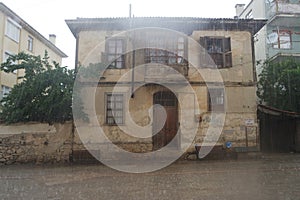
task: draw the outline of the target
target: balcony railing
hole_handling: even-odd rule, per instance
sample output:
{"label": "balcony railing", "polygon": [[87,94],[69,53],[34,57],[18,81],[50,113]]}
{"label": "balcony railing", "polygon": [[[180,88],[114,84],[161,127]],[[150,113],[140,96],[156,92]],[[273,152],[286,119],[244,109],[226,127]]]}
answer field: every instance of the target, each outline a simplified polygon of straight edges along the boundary
{"label": "balcony railing", "polygon": [[269,19],[276,15],[281,14],[300,14],[300,3],[291,3],[279,1],[273,1],[273,3],[271,3],[270,7],[267,14]]}
{"label": "balcony railing", "polygon": [[146,65],[145,70],[145,80],[146,82],[159,81],[166,82],[181,81],[185,81],[188,75],[188,66],[184,65],[180,66],[167,66],[159,64],[150,63]]}

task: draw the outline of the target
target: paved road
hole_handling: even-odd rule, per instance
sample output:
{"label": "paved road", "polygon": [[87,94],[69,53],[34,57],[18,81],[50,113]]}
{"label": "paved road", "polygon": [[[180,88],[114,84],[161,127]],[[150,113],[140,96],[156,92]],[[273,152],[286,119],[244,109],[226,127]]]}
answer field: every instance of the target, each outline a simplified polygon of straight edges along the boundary
{"label": "paved road", "polygon": [[43,166],[17,165],[19,166],[0,166],[0,199],[103,199],[107,200],[112,199],[135,199],[139,200],[144,199],[170,199],[174,200],[197,199],[209,200],[213,199],[244,200],[261,200],[274,200],[278,199],[291,200],[295,200],[300,199],[300,154],[280,154],[275,155],[266,155],[263,159],[247,160],[215,161],[182,161],[156,172],[143,174],[129,174],[116,171],[102,165]]}

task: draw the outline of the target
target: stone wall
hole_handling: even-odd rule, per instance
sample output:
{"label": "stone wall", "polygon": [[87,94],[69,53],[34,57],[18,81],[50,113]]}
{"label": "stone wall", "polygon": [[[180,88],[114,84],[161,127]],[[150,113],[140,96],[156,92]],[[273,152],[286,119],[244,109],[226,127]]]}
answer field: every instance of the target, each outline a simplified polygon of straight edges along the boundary
{"label": "stone wall", "polygon": [[[257,117],[255,113],[226,113],[225,122],[221,134],[217,143],[217,145],[222,145],[225,147],[225,142],[230,142],[234,148],[247,147],[254,149],[259,147],[259,137],[257,120],[256,119]],[[200,144],[204,141],[204,137],[207,135],[207,131],[209,127],[209,122],[211,121],[211,117],[209,113],[205,113],[202,117],[202,119],[198,133],[195,139],[195,143],[199,143]],[[214,138],[213,135],[210,137]]]}
{"label": "stone wall", "polygon": [[[38,164],[45,163],[66,163],[70,162],[72,152],[81,151],[87,151],[83,143],[96,145],[94,149],[98,149],[99,145],[107,145],[106,143],[100,144],[97,141],[99,134],[95,134],[98,130],[96,126],[84,127],[81,131],[82,135],[79,136],[77,130],[72,135],[72,122],[62,124],[56,124],[52,125],[35,123],[23,124],[19,124],[10,126],[0,125],[0,165],[5,165],[17,163],[34,163]],[[216,145],[220,145],[225,146],[225,142],[231,142],[233,148],[248,148],[259,147],[259,135],[257,127],[256,113],[227,113],[221,135]],[[127,151],[138,153],[152,151],[152,140],[147,139],[143,140],[128,136],[119,127],[104,127],[106,134],[111,141],[119,147]],[[201,117],[198,132],[193,143],[203,144],[204,139],[207,135],[209,124],[212,119],[210,113],[204,113]],[[193,151],[195,146],[191,145],[188,151]],[[184,135],[181,135],[182,139],[181,145],[184,145]],[[210,135],[213,144],[214,136]],[[104,152],[100,152],[100,156],[104,156]],[[206,146],[210,141],[206,140]],[[81,127],[76,128],[81,130]]]}
{"label": "stone wall", "polygon": [[52,125],[36,123],[23,124],[19,124],[10,126],[0,125],[0,165],[6,164],[21,163],[62,163],[69,162],[69,158],[71,153],[72,145],[72,123],[68,122],[63,124],[56,124]]}

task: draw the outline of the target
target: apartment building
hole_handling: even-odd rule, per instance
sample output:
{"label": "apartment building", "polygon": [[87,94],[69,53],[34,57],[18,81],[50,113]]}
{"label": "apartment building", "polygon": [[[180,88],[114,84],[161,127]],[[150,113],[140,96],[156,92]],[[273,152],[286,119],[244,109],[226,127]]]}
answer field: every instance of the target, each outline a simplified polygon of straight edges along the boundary
{"label": "apartment building", "polygon": [[[275,61],[280,61],[288,57],[292,56],[300,61],[300,1],[299,0],[251,0],[249,4],[245,6],[244,4],[236,4],[237,17],[241,19],[266,19],[268,20],[265,27],[264,27],[256,34],[255,39],[255,46],[256,60],[260,60],[271,59]],[[257,69],[258,73],[261,71],[260,64]]]}
{"label": "apartment building", "polygon": [[[43,56],[47,50],[50,61],[54,61],[61,64],[63,58],[67,57],[67,55],[55,46],[55,35],[53,34],[49,35],[49,40],[47,39],[9,8],[7,6],[0,2],[0,63],[5,62],[10,55],[14,55],[23,52],[34,55],[39,55]],[[18,70],[13,73],[6,73],[0,70],[0,99],[11,90],[12,87],[19,81],[17,77],[21,77],[25,74],[23,70]]]}

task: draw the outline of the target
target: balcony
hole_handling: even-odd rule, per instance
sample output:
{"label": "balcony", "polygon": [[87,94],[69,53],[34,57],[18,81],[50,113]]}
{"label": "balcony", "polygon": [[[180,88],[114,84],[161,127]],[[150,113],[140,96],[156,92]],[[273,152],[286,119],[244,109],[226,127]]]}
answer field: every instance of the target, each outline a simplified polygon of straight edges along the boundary
{"label": "balcony", "polygon": [[145,67],[145,82],[154,83],[152,82],[163,83],[186,83],[188,79],[187,80],[188,72],[188,68],[186,65],[178,66],[172,66],[172,67],[160,64],[151,63],[147,63]]}
{"label": "balcony", "polygon": [[267,16],[269,20],[268,24],[272,26],[277,26],[294,27],[298,27],[300,26],[299,22],[300,20],[300,3],[292,3],[281,1],[274,1],[270,6],[267,12]]}
{"label": "balcony", "polygon": [[276,54],[270,58],[270,60],[276,63],[281,62],[287,59],[292,58],[296,60],[298,62],[300,62],[300,53],[292,53],[294,54],[288,53],[278,53]]}

